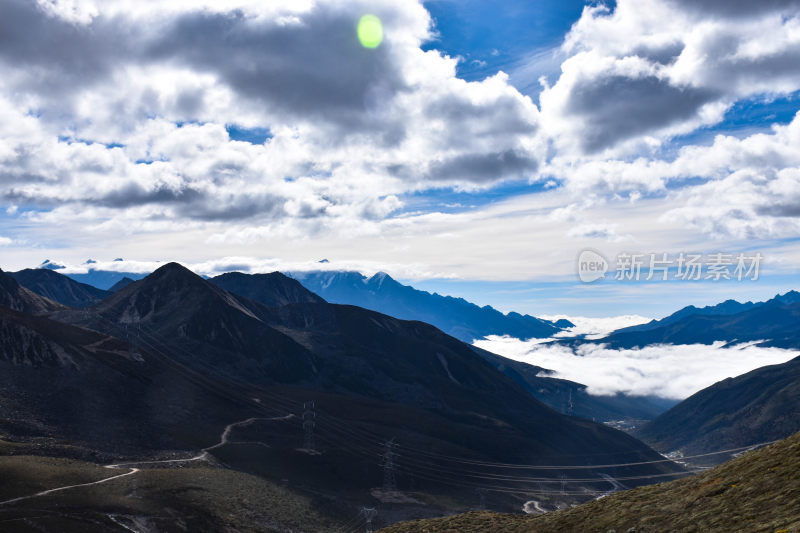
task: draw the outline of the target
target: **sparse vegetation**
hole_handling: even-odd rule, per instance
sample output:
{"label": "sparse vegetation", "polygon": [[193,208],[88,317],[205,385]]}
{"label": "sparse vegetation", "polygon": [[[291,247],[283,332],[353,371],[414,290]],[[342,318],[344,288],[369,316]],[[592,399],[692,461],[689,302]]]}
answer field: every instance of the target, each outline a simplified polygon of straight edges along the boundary
{"label": "sparse vegetation", "polygon": [[622,532],[636,533],[676,531],[683,532],[782,532],[789,533],[800,530],[800,432],[782,442],[747,454],[715,468],[688,478],[619,493],[569,509],[537,516],[498,514],[487,512],[469,513],[445,518],[402,523],[383,529],[381,533],[468,533],[501,532],[505,533]]}
{"label": "sparse vegetation", "polygon": [[[151,527],[158,531],[232,531],[244,533],[257,532],[297,532],[340,531],[336,522],[317,513],[309,499],[258,477],[235,471],[207,466],[143,470],[132,476],[89,487],[81,487],[14,503],[0,507],[0,531],[7,531],[11,524],[16,525],[14,531],[34,531],[51,526],[62,532],[83,531],[91,524],[91,531],[121,531],[120,523]],[[116,475],[125,470],[111,470],[89,463],[44,457],[0,457],[0,500],[15,497],[65,485],[84,483]]]}

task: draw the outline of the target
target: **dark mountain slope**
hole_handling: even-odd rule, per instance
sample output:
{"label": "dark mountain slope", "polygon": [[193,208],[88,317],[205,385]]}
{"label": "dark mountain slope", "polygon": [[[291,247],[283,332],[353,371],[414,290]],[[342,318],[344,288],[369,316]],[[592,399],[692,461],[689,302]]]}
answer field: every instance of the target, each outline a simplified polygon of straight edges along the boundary
{"label": "dark mountain slope", "polygon": [[[520,386],[479,357],[471,347],[427,324],[400,320],[356,307],[318,302],[269,307],[227,292],[176,264],[170,264],[89,308],[52,313],[53,317],[88,326],[91,330],[17,313],[12,320],[73,354],[69,360],[48,355],[28,365],[21,358],[0,362],[0,431],[20,442],[45,442],[47,447],[73,455],[90,447],[102,457],[123,452],[147,458],[197,457],[201,449],[217,443],[207,459],[279,483],[286,478],[292,491],[312,499],[317,510],[331,516],[357,510],[367,502],[399,497],[382,491],[384,442],[395,437],[400,451],[395,461],[398,487],[415,498],[391,504],[391,521],[410,516],[429,516],[467,509],[475,499],[475,489],[488,486],[523,494],[493,499],[492,507],[501,510],[519,509],[519,499],[542,489],[527,469],[495,464],[545,465],[548,478],[556,479],[563,469],[553,465],[577,465],[589,475],[569,496],[569,502],[585,499],[607,484],[600,475],[634,476],[629,484],[647,483],[652,475],[673,475],[681,470],[632,437],[600,424],[560,414],[534,399]],[[306,443],[303,420],[314,420],[312,444]],[[630,466],[590,466],[633,462]],[[124,335],[129,344],[109,335]]]}
{"label": "dark mountain slope", "polygon": [[759,368],[746,374],[719,382],[693,395],[643,427],[638,436],[662,451],[680,450],[687,454],[696,454],[737,447],[784,438],[800,430],[800,357],[786,363]]}
{"label": "dark mountain slope", "polygon": [[225,290],[258,302],[268,307],[278,307],[292,303],[316,303],[325,302],[322,298],[306,289],[297,281],[279,272],[275,272],[268,274],[256,274],[252,275],[235,272],[231,272],[209,279],[210,282]]}
{"label": "dark mountain slope", "polygon": [[109,288],[108,291],[110,293],[118,292],[120,290],[135,282],[132,278],[124,277]]}
{"label": "dark mountain slope", "polygon": [[20,285],[16,280],[6,273],[0,270],[0,305],[10,309],[20,311],[31,314],[44,314],[62,309],[64,307],[57,303],[37,294],[30,290]]}
{"label": "dark mountain slope", "polygon": [[40,295],[69,307],[78,308],[84,308],[101,300],[111,293],[98,289],[92,286],[77,282],[72,279],[53,270],[47,269],[26,269],[8,274],[16,280],[24,287]]}
{"label": "dark mountain slope", "polygon": [[0,307],[0,432],[25,439],[36,438],[87,446],[107,452],[124,451],[138,453],[153,449],[194,447],[201,443],[211,442],[229,419],[247,412],[247,402],[230,386],[209,387],[200,377],[184,371],[158,355],[132,347],[123,341],[104,334]]}
{"label": "dark mountain slope", "polygon": [[716,341],[732,342],[765,341],[761,345],[788,348],[800,348],[800,302],[793,296],[797,294],[793,291],[735,314],[709,315],[692,314],[666,324],[645,331],[632,331],[620,330],[597,342],[607,343],[613,347],[630,347],[661,343],[682,344],[691,344],[695,343],[710,344]]}
{"label": "dark mountain slope", "polygon": [[800,530],[800,507],[797,503],[800,490],[800,433],[764,449],[750,452],[725,464],[688,478],[617,493],[573,508],[533,517],[521,515],[503,515],[491,513],[472,513],[439,519],[403,523],[379,530],[383,533],[470,533],[501,532],[505,533],[622,532],[651,533],[671,531],[708,531],[732,533],[790,533]]}
{"label": "dark mountain slope", "polygon": [[585,385],[571,381],[545,376],[549,371],[543,368],[509,359],[474,347],[477,353],[496,368],[519,384],[538,400],[563,413],[597,421],[615,421],[627,419],[651,420],[673,406],[677,402],[658,398],[625,396],[621,394],[614,396],[597,396],[588,394]]}
{"label": "dark mountain slope", "polygon": [[[395,410],[427,409],[464,428],[441,438],[462,440],[465,433],[471,434],[471,452],[493,457],[543,463],[556,455],[561,456],[611,453],[637,460],[656,455],[633,438],[604,426],[561,415],[530,397],[525,390],[482,360],[470,347],[425,323],[403,321],[356,307],[318,303],[299,303],[271,309],[223,290],[176,264],[170,264],[104,300],[90,310],[117,324],[141,329],[148,338],[158,338],[181,363],[209,375],[222,375],[255,386],[294,383],[307,389],[386,402]],[[407,431],[418,434],[430,431],[412,421]],[[87,320],[80,312],[65,313],[64,317],[79,321]],[[108,324],[88,319],[94,329],[108,328]],[[441,422],[437,431],[448,426]]]}
{"label": "dark mountain slope", "polygon": [[[479,354],[496,368],[502,367],[501,371],[519,383],[536,398],[560,412],[601,421],[631,418],[650,420],[674,404],[674,402],[659,402],[644,398],[606,397],[589,396],[585,391],[585,387],[579,384],[557,379],[535,376],[543,369],[512,361],[475,348]],[[277,307],[291,303],[319,303],[324,301],[306,289],[295,280],[278,273],[253,275],[230,273],[213,278],[209,281],[231,292],[257,301],[270,307]],[[571,395],[574,396],[572,409],[568,408]],[[368,377],[364,386],[368,386],[372,378]]]}
{"label": "dark mountain slope", "polygon": [[433,325],[445,332],[466,342],[492,335],[508,335],[523,339],[548,337],[566,327],[571,327],[563,322],[558,326],[548,321],[512,312],[505,315],[489,306],[480,307],[463,299],[424,292],[399,283],[384,272],[368,278],[356,272],[320,272],[289,273],[308,289],[332,303],[355,305],[402,319],[422,321]]}
{"label": "dark mountain slope", "polygon": [[[142,281],[128,285],[93,307],[91,311],[120,326],[127,328],[131,337],[136,338],[139,329],[158,338],[174,350],[173,356],[196,368],[237,379],[255,380],[261,383],[287,383],[310,378],[316,372],[314,358],[307,350],[285,335],[264,323],[257,315],[259,304],[231,294],[209,283],[177,263],[170,263],[160,268]],[[92,315],[87,320],[80,313],[62,317],[101,330],[107,330],[109,326]]]}

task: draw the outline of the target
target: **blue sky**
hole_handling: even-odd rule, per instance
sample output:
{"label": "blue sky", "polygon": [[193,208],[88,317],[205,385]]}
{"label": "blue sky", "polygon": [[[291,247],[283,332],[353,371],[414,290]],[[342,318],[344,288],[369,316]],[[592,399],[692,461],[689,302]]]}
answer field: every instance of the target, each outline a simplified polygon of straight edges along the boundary
{"label": "blue sky", "polygon": [[[62,2],[10,0],[0,7],[8,44],[0,52],[0,268],[34,267],[47,257],[79,268],[88,257],[107,262],[121,255],[143,270],[162,260],[179,260],[206,274],[235,263],[251,270],[312,268],[324,256],[331,267],[386,272],[416,286],[519,312],[597,316],[616,314],[664,315],[686,304],[708,304],[728,298],[761,299],[795,288],[800,260],[800,153],[799,3],[720,3],[709,0],[628,0],[606,4],[571,1],[504,2],[383,0],[304,3],[248,0],[148,3],[123,0]],[[618,253],[763,252],[763,277],[752,283],[618,283],[606,280],[590,286],[575,281],[575,257],[587,247],[614,258]],[[376,49],[360,47],[355,32],[357,21],[368,11],[383,20],[384,40]]]}
{"label": "blue sky", "polygon": [[[573,0],[545,0],[533,2],[508,2],[501,6],[495,3],[477,0],[434,0],[423,3],[430,13],[436,26],[438,36],[422,48],[441,50],[454,57],[464,57],[458,68],[459,77],[469,80],[479,80],[495,74],[499,70],[511,72],[531,56],[545,50],[551,50],[559,46],[569,28],[581,15],[585,2]],[[522,91],[528,88],[519,87]]]}

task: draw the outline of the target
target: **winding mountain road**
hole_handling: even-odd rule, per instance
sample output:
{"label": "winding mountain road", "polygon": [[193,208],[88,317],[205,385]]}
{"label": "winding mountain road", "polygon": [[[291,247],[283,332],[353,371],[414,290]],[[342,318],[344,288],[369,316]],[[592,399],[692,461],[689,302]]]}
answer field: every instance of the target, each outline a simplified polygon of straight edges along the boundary
{"label": "winding mountain road", "polygon": [[33,494],[15,498],[0,502],[0,506],[43,496],[58,492],[76,488],[98,485],[122,478],[134,475],[142,469],[133,466],[180,463],[199,461],[206,459],[212,450],[222,447],[230,442],[230,434],[235,427],[245,426],[260,420],[268,420],[272,421],[293,419],[294,415],[290,414],[282,417],[264,418],[250,418],[227,425],[221,434],[219,442],[201,450],[200,454],[190,458],[152,461],[142,461],[104,465],[105,469],[117,469],[128,468],[130,471],[93,482],[64,486],[46,490]]}

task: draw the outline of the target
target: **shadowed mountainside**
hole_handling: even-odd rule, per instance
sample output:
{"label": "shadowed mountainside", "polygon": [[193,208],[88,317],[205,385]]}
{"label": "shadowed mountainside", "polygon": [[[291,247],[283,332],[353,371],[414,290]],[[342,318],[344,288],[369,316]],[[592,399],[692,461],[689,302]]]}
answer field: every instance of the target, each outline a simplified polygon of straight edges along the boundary
{"label": "shadowed mountainside", "polygon": [[533,517],[521,515],[503,515],[485,512],[472,513],[445,518],[398,524],[382,529],[380,533],[482,533],[492,531],[507,533],[560,533],[567,532],[606,533],[611,531],[644,533],[670,531],[714,531],[736,533],[788,533],[800,530],[800,508],[797,504],[800,492],[800,433],[764,449],[753,451],[710,470],[679,480],[617,493],[573,508]]}
{"label": "shadowed mountainside", "polygon": [[726,379],[696,393],[644,426],[636,435],[663,452],[679,450],[688,455],[705,453],[720,449],[732,448],[781,439],[800,430],[800,356],[786,363],[763,367],[737,377]]}
{"label": "shadowed mountainside", "polygon": [[268,307],[278,307],[293,303],[320,303],[325,302],[322,298],[307,289],[297,281],[279,272],[275,272],[267,274],[246,274],[235,272],[231,272],[209,279],[210,282],[225,290],[258,302]]}
{"label": "shadowed mountainside", "polygon": [[10,309],[31,314],[44,314],[62,309],[63,306],[36,293],[20,285],[16,280],[6,273],[0,270],[0,305]]}
{"label": "shadowed mountainside", "polygon": [[49,269],[27,269],[7,274],[29,290],[68,307],[83,308],[98,302],[110,294],[109,292],[75,281],[69,277]]}

